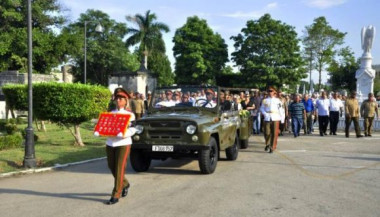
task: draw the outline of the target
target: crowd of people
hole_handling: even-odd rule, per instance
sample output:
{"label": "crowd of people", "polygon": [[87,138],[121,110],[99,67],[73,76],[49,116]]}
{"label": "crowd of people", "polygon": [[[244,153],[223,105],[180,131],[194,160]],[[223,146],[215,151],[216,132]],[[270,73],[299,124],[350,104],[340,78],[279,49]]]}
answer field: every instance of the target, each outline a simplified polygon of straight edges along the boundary
{"label": "crowd of people", "polygon": [[[285,131],[293,132],[295,138],[299,137],[302,128],[305,134],[312,134],[314,124],[318,120],[319,136],[326,136],[328,127],[330,125],[329,135],[337,135],[337,128],[340,117],[345,116],[345,136],[349,138],[349,127],[353,121],[357,138],[363,137],[359,125],[359,117],[364,117],[364,136],[372,136],[372,124],[376,115],[378,120],[378,110],[380,98],[377,103],[372,93],[368,94],[368,98],[360,104],[356,98],[356,91],[351,92],[349,97],[341,96],[337,91],[327,94],[324,90],[319,93],[301,95],[297,94],[287,95],[271,86],[265,91],[241,92],[237,94],[233,94],[228,91],[223,91],[218,94],[213,89],[207,88],[194,92],[188,91],[184,92],[168,90],[158,93],[154,105],[159,106],[192,106],[214,108],[217,104],[218,97],[220,109],[226,111],[234,111],[245,110],[249,112],[252,125],[252,134],[258,134],[263,133],[265,140],[265,151],[271,153],[276,149],[278,136],[282,136]],[[131,125],[123,137],[108,137],[106,144],[107,162],[114,178],[114,187],[112,191],[110,200],[105,203],[111,205],[117,203],[121,197],[127,196],[130,185],[124,174],[127,160],[132,142],[131,138],[137,130]],[[131,120],[140,119],[147,110],[152,100],[152,95],[149,91],[145,100],[144,94],[128,92],[122,88],[116,88],[109,109],[112,113],[131,114]]]}
{"label": "crowd of people", "polygon": [[349,127],[353,121],[357,138],[363,137],[359,125],[359,117],[364,118],[364,136],[371,136],[373,127],[374,118],[378,116],[378,108],[380,105],[380,97],[376,100],[373,93],[368,94],[368,98],[359,104],[355,91],[351,92],[348,97],[343,96],[336,92],[331,92],[327,94],[326,90],[319,93],[314,93],[310,96],[309,94],[285,94],[280,91],[276,92],[275,88],[271,88],[263,92],[255,91],[251,97],[247,91],[241,99],[242,108],[250,111],[253,123],[253,134],[258,134],[264,131],[264,121],[265,117],[262,112],[263,102],[268,96],[270,90],[276,93],[274,97],[280,99],[283,112],[282,119],[279,124],[279,135],[282,136],[285,131],[293,132],[294,137],[298,137],[303,128],[304,134],[312,134],[314,124],[318,121],[319,133],[320,136],[326,136],[329,127],[329,135],[337,135],[337,129],[340,118],[345,117],[345,136],[349,138]]}
{"label": "crowd of people", "polygon": [[[322,91],[319,93],[307,94],[286,94],[276,90],[275,98],[279,99],[284,112],[282,119],[279,123],[279,136],[283,136],[286,131],[293,133],[294,137],[299,137],[302,129],[305,135],[310,134],[314,131],[313,126],[318,122],[320,136],[333,135],[337,135],[337,131],[339,120],[344,117],[346,124],[345,131],[346,137],[349,137],[349,129],[352,121],[354,123],[355,133],[358,138],[362,136],[359,125],[359,117],[363,117],[364,121],[364,136],[371,136],[372,129],[374,119],[378,114],[378,108],[380,105],[380,96],[376,99],[373,93],[369,94],[367,99],[360,106],[356,96],[355,90],[347,97],[337,92],[330,92]],[[251,92],[247,91],[233,94],[229,91],[221,92],[219,96],[221,108],[223,110],[246,110],[250,112],[253,134],[259,134],[264,132],[264,121],[265,117],[263,113],[260,109],[264,100],[270,96],[269,88],[265,91],[255,90]],[[156,107],[185,106],[194,106],[212,108],[217,104],[216,99],[217,95],[214,89],[205,88],[193,92],[187,91],[185,92],[168,90],[160,92],[158,97],[155,102]],[[135,115],[138,121],[148,109],[152,96],[150,90],[145,98],[144,94],[130,92],[131,98],[129,108]]]}

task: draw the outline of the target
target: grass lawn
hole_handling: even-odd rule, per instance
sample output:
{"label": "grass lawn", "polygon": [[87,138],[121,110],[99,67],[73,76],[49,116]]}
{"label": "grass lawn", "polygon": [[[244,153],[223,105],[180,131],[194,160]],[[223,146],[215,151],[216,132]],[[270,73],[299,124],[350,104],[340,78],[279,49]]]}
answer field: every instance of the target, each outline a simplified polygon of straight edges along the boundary
{"label": "grass lawn", "polygon": [[[80,130],[83,142],[85,143],[85,147],[74,146],[74,138],[71,134],[68,129],[60,127],[54,124],[46,124],[46,132],[37,131],[35,125],[33,125],[34,131],[39,138],[35,143],[35,155],[37,163],[37,167],[43,167],[52,166],[56,164],[62,164],[96,158],[105,156],[105,138],[101,138],[93,136],[94,123],[88,122],[81,124]],[[24,156],[24,147],[20,148],[0,151],[0,173],[3,173],[26,169],[22,167]],[[24,129],[28,125],[18,125],[19,129]]]}

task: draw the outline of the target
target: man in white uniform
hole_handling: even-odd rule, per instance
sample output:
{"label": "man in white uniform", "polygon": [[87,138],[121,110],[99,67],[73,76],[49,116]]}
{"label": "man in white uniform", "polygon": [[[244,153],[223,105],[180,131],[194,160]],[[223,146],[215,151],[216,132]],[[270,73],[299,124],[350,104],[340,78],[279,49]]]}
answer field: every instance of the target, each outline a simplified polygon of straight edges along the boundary
{"label": "man in white uniform", "polygon": [[277,90],[273,87],[268,87],[268,97],[263,100],[260,109],[261,114],[264,116],[264,120],[263,124],[265,141],[266,146],[265,151],[269,151],[271,154],[276,148],[277,144],[277,140],[279,132],[279,125],[281,121],[285,115],[282,101],[276,97]]}

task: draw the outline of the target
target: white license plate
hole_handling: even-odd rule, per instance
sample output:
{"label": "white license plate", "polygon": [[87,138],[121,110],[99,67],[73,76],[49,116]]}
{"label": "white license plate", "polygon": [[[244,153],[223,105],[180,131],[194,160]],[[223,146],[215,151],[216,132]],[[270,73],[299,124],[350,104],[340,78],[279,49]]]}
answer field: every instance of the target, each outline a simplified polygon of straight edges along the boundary
{"label": "white license plate", "polygon": [[152,151],[157,152],[172,152],[174,151],[174,147],[172,146],[167,146],[157,145],[153,145],[152,147]]}

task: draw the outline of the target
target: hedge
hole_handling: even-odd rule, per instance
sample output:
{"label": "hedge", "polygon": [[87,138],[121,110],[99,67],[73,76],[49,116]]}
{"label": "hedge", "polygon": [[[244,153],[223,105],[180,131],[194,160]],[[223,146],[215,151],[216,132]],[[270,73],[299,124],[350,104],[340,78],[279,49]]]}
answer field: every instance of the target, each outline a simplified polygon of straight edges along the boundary
{"label": "hedge", "polygon": [[5,96],[6,103],[9,109],[24,111],[28,111],[28,97],[27,99],[28,93],[27,85],[15,84],[10,84],[12,85],[7,84],[2,87],[3,92]]}
{"label": "hedge", "polygon": [[[35,117],[41,120],[48,120],[60,124],[70,124],[75,125],[92,119],[98,116],[101,111],[106,111],[111,95],[110,91],[105,87],[94,85],[59,83],[52,82],[50,83],[41,83],[33,84],[33,109]],[[28,110],[27,101],[27,85],[5,85],[3,88],[7,105],[12,109],[21,110]]]}
{"label": "hedge", "polygon": [[43,120],[49,120],[55,123],[77,125],[81,123],[92,119],[98,117],[99,113],[107,110],[108,105],[111,95],[110,91],[106,88],[101,86],[78,84],[54,83],[38,83],[33,88],[33,101],[36,118]]}

